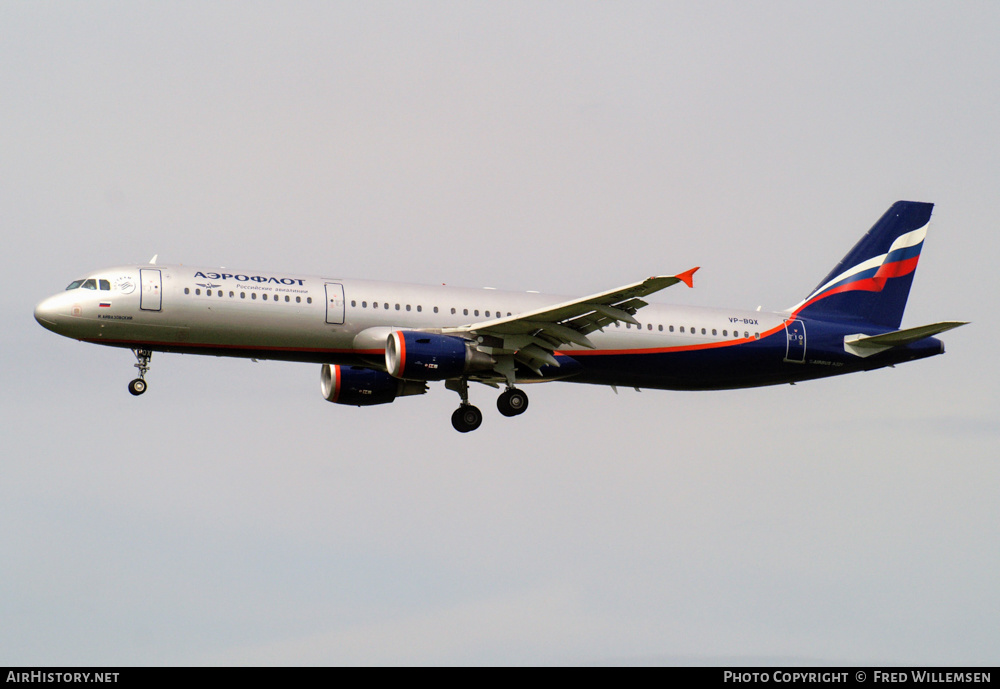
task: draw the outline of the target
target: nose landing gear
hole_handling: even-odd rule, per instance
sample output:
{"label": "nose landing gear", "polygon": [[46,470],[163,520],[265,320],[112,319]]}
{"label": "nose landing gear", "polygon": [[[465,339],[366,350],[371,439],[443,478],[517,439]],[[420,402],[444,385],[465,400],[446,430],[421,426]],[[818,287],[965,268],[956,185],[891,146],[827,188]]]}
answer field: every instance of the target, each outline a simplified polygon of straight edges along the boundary
{"label": "nose landing gear", "polygon": [[143,349],[133,349],[132,352],[136,357],[138,362],[134,366],[139,370],[139,377],[131,381],[128,386],[129,391],[133,396],[138,396],[144,393],[147,389],[147,384],[144,378],[149,369],[149,363],[152,355],[152,351]]}

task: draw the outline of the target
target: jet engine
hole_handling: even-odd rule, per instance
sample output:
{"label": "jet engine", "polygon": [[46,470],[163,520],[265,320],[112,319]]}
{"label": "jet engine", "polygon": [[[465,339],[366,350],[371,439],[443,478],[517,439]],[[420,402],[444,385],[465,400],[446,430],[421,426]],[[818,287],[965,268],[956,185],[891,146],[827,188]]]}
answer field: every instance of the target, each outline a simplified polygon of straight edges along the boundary
{"label": "jet engine", "polygon": [[459,337],[414,331],[397,330],[391,333],[387,340],[385,351],[386,368],[393,377],[408,380],[433,381],[459,377],[470,372],[492,370],[496,362],[491,356],[477,349],[472,342]]}
{"label": "jet engine", "polygon": [[321,370],[321,390],[325,399],[333,403],[360,406],[367,406],[391,403],[397,396],[424,394],[428,388],[423,382],[399,380],[382,371],[361,367],[324,364]]}

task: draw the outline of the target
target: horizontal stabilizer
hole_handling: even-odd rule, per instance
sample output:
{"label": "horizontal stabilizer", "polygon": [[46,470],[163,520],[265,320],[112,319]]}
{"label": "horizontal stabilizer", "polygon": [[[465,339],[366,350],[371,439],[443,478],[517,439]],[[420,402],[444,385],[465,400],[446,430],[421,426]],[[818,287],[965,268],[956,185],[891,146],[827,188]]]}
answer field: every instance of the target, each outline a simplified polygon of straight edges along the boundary
{"label": "horizontal stabilizer", "polygon": [[941,322],[872,336],[860,334],[845,336],[844,345],[847,351],[859,356],[866,357],[893,347],[904,346],[961,326],[968,322]]}

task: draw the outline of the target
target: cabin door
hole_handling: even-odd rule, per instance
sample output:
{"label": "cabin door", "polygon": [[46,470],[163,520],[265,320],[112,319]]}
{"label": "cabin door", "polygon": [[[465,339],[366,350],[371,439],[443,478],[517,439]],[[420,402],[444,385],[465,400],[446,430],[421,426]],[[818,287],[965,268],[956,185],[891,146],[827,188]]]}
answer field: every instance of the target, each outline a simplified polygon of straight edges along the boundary
{"label": "cabin door", "polygon": [[148,311],[160,311],[162,306],[162,300],[161,271],[158,269],[140,269],[140,282],[141,286],[140,301],[140,309]]}
{"label": "cabin door", "polygon": [[784,361],[794,363],[804,363],[806,350],[806,333],[805,324],[800,320],[785,320],[785,326],[787,342],[786,355]]}

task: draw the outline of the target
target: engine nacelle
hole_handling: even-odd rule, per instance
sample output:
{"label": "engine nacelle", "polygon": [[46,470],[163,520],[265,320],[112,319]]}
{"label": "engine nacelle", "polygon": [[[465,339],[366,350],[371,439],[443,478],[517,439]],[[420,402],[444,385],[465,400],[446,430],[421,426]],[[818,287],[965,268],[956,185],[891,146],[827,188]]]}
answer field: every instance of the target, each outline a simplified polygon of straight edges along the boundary
{"label": "engine nacelle", "polygon": [[494,367],[495,361],[491,356],[477,349],[474,344],[460,337],[412,331],[395,331],[388,337],[385,350],[386,368],[393,377],[410,380],[429,381],[456,378],[473,371],[487,371]]}
{"label": "engine nacelle", "polygon": [[361,367],[353,367],[324,364],[321,370],[321,390],[325,399],[333,403],[360,406],[366,406],[390,403],[399,396],[427,393],[427,386],[421,382],[399,380],[382,371]]}

